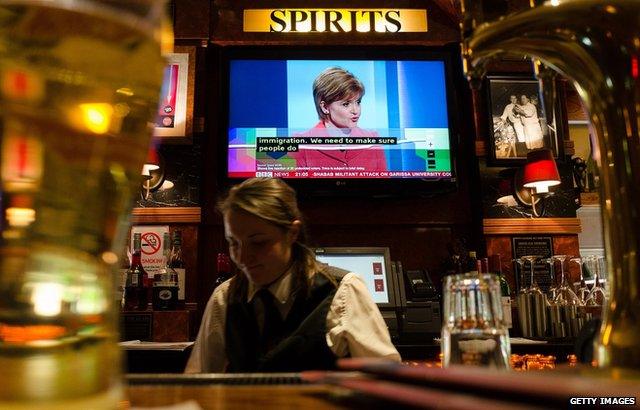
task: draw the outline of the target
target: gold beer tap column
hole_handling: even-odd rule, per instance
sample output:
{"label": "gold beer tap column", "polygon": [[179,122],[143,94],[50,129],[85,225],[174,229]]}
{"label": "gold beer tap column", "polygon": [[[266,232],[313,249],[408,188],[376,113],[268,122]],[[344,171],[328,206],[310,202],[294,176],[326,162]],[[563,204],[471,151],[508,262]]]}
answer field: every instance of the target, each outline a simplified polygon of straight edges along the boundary
{"label": "gold beer tap column", "polygon": [[483,1],[477,0],[463,0],[463,55],[468,76],[475,77],[476,66],[482,66],[486,60],[505,53],[524,55],[540,59],[543,63],[571,79],[589,112],[592,126],[598,140],[602,180],[601,189],[601,201],[611,297],[603,315],[603,322],[596,346],[598,367],[638,371],[640,364],[640,143],[639,135],[640,85],[639,71],[640,45],[640,2],[636,0],[554,0],[524,11],[508,14],[492,21],[481,23],[468,13],[477,12]]}

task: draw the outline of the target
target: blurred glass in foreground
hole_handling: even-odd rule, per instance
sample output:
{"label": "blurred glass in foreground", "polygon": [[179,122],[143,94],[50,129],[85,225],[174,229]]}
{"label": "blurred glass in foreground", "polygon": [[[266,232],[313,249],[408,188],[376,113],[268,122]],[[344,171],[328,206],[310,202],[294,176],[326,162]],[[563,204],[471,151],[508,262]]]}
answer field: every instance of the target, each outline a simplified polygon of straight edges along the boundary
{"label": "blurred glass in foreground", "polygon": [[494,274],[482,274],[468,273],[446,276],[443,292],[444,296],[444,321],[442,330],[441,347],[443,355],[443,368],[452,365],[473,365],[506,370],[509,369],[510,345],[509,337],[502,310],[501,293],[499,278]]}
{"label": "blurred glass in foreground", "polygon": [[124,0],[0,1],[0,150],[1,154],[0,295],[0,408],[77,409],[116,409],[121,392],[120,379],[121,356],[118,347],[118,308],[114,301],[118,253],[127,231],[130,205],[137,188],[152,129],[149,125],[155,114],[164,63],[160,53],[163,34],[167,46],[170,30],[161,24],[165,8],[162,0]]}

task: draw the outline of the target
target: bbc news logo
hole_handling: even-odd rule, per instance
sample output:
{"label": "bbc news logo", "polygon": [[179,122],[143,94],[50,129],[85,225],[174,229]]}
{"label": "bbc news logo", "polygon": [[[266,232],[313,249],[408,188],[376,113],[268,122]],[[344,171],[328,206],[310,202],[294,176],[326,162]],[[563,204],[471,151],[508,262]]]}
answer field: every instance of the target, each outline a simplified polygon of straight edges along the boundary
{"label": "bbc news logo", "polygon": [[569,401],[569,405],[580,406],[627,406],[636,406],[636,397],[572,397]]}
{"label": "bbc news logo", "polygon": [[273,172],[256,172],[255,175],[255,177],[261,177],[272,178],[273,176]]}

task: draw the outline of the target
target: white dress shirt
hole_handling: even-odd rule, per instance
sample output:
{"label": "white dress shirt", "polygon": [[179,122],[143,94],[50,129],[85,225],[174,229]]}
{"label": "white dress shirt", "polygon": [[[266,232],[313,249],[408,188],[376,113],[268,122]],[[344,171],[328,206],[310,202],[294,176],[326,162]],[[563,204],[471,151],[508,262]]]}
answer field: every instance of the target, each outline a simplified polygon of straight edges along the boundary
{"label": "white dress shirt", "polygon": [[[388,330],[378,308],[371,297],[362,279],[356,273],[348,273],[342,279],[330,306],[326,321],[326,341],[328,346],[337,357],[378,357],[400,362],[400,355],[392,344]],[[226,281],[215,289],[206,306],[197,338],[185,370],[186,373],[205,373],[224,372],[227,366],[225,347],[225,333],[226,311],[230,281]],[[290,270],[268,288],[275,298],[277,306],[284,319],[289,312],[296,297],[291,291],[293,276]],[[249,282],[247,295],[248,303],[252,301],[259,288]],[[263,313],[259,307],[256,311],[258,324],[263,324]]]}

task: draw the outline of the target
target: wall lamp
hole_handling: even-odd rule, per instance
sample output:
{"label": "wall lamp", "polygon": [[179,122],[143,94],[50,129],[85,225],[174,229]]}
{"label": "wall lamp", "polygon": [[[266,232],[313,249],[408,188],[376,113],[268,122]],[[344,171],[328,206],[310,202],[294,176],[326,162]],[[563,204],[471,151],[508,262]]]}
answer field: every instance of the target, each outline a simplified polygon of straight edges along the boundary
{"label": "wall lamp", "polygon": [[[522,179],[521,184],[516,182],[516,187],[520,192],[516,193],[521,201],[532,207],[533,212],[536,217],[544,216],[545,212],[545,200],[554,193],[549,191],[549,187],[560,185],[561,182],[559,173],[551,150],[544,148],[530,151],[527,155],[527,161],[522,172]],[[520,186],[529,190],[529,198],[521,194]]]}
{"label": "wall lamp", "polygon": [[148,152],[147,157],[143,165],[141,173],[143,179],[142,186],[144,191],[143,196],[143,200],[148,200],[150,196],[151,192],[158,190],[162,185],[164,181],[164,161],[153,145],[151,146]]}

